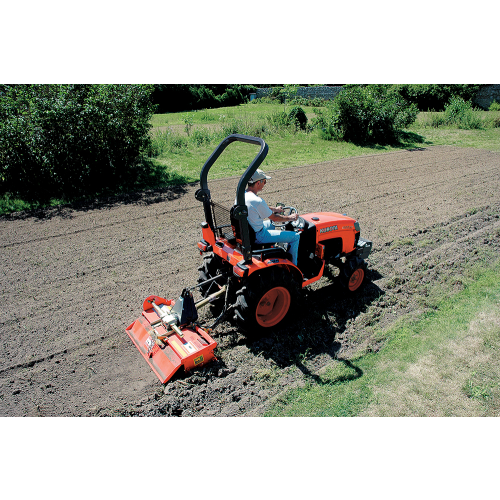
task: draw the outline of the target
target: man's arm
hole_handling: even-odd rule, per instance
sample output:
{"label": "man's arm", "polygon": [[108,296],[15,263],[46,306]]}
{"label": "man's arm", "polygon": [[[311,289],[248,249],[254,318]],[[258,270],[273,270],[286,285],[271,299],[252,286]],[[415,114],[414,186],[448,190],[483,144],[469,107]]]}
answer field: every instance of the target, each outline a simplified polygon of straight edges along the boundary
{"label": "man's arm", "polygon": [[287,216],[274,213],[269,216],[269,219],[273,222],[283,222],[294,221],[298,219],[298,214],[296,213]]}

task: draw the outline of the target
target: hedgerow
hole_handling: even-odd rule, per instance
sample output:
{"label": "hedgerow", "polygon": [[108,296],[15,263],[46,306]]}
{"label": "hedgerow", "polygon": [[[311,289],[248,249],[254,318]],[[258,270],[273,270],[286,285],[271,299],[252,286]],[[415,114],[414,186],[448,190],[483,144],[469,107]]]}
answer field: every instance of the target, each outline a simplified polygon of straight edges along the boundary
{"label": "hedgerow", "polygon": [[460,97],[465,101],[472,100],[478,92],[480,85],[472,84],[395,84],[390,86],[390,92],[397,93],[409,103],[415,103],[420,111],[425,111],[432,110],[441,112],[453,97]]}
{"label": "hedgerow", "polygon": [[153,103],[157,105],[157,113],[164,113],[195,110],[232,106],[248,102],[250,93],[255,92],[256,87],[249,85],[231,85],[219,84],[215,85],[175,84],[156,84],[152,96]]}
{"label": "hedgerow", "polygon": [[112,190],[131,181],[139,175],[141,154],[150,147],[150,120],[155,109],[151,101],[152,86],[146,85],[5,85],[0,88],[0,191],[19,194],[24,199],[47,199],[54,196],[72,198],[82,195]]}

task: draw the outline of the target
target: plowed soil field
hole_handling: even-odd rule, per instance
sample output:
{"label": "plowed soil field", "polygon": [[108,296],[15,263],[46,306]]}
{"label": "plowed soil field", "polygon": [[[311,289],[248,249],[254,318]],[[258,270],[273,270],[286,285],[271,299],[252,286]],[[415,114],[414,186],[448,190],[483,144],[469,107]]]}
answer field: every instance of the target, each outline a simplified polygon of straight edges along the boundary
{"label": "plowed soil field", "polygon": [[[217,361],[189,374],[179,374],[163,387],[124,331],[141,313],[142,301],[152,293],[176,300],[184,286],[195,285],[201,260],[196,243],[201,237],[202,205],[193,198],[197,184],[113,199],[91,205],[66,207],[0,217],[1,279],[0,344],[0,416],[260,416],[275,397],[290,386],[317,379],[333,359],[347,359],[359,350],[376,351],[380,346],[372,337],[375,328],[387,326],[403,315],[416,315],[431,306],[429,295],[435,285],[445,281],[460,289],[464,263],[480,262],[500,252],[500,152],[449,147],[430,148],[353,158],[269,172],[272,176],[262,195],[270,205],[280,201],[297,207],[301,213],[324,211],[344,212],[360,221],[361,236],[374,241],[374,250],[368,261],[368,283],[356,298],[345,297],[333,274],[323,278],[303,294],[302,304],[290,326],[257,339],[248,339],[230,322],[223,322],[215,331]],[[209,182],[213,199],[229,206],[234,198],[237,178]]]}

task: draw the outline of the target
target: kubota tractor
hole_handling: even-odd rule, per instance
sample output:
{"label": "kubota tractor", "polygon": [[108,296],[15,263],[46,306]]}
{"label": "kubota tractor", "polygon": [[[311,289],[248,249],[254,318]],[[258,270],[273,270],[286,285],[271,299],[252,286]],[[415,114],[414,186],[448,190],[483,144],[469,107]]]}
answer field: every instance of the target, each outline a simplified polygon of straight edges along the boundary
{"label": "kubota tractor", "polygon": [[[240,327],[250,333],[277,326],[285,320],[292,309],[301,289],[320,279],[323,275],[325,264],[332,264],[340,269],[339,280],[349,293],[357,291],[365,281],[366,267],[365,260],[371,251],[372,243],[360,237],[360,228],[357,221],[345,215],[329,212],[302,214],[298,219],[283,226],[282,230],[299,232],[300,236],[297,267],[293,263],[285,248],[275,244],[255,244],[255,234],[247,220],[248,210],[245,204],[245,189],[252,175],[262,163],[268,152],[268,145],[260,138],[235,134],[227,137],[220,143],[203,167],[200,176],[200,188],[194,196],[204,205],[205,220],[202,224],[203,239],[197,244],[205,258],[199,270],[199,285],[203,296],[208,297],[225,286],[225,298],[220,294],[214,300],[213,310],[220,309],[223,317],[231,308],[234,312],[234,318]],[[225,148],[234,141],[240,141],[260,146],[260,150],[239,181],[236,193],[236,205],[226,208],[212,200],[207,183],[208,172]],[[293,207],[283,207],[290,213],[298,211]]]}
{"label": "kubota tractor", "polygon": [[[293,263],[285,248],[276,244],[256,244],[254,232],[247,220],[248,210],[245,204],[245,189],[252,175],[262,163],[268,152],[268,145],[260,138],[234,134],[227,137],[218,145],[201,170],[200,187],[195,194],[196,199],[203,203],[205,220],[202,224],[202,239],[197,243],[203,258],[197,285],[184,289],[176,302],[152,294],[144,301],[142,315],[127,328],[126,332],[160,380],[165,383],[182,367],[185,371],[202,366],[214,358],[214,350],[217,344],[210,334],[212,329],[231,313],[241,329],[251,335],[278,326],[286,320],[299,297],[301,289],[320,279],[323,275],[326,263],[339,267],[339,280],[349,294],[358,291],[365,280],[366,268],[365,260],[370,253],[373,243],[360,237],[360,229],[357,221],[347,216],[332,212],[303,214],[298,219],[283,226],[282,230],[300,232],[297,267]],[[236,141],[240,141],[260,146],[260,150],[240,179],[237,187],[235,205],[224,206],[212,200],[207,182],[208,172],[227,146]],[[216,319],[210,326],[199,325],[197,309],[209,303]],[[195,288],[200,290],[202,298],[195,303],[192,292]],[[293,207],[283,207],[291,213],[297,210]]]}

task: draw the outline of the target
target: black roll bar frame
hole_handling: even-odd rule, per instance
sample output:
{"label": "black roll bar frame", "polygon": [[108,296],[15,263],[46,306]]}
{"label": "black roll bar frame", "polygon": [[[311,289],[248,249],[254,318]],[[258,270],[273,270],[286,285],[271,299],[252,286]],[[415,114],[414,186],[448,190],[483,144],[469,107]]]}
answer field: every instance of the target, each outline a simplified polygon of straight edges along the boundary
{"label": "black roll bar frame", "polygon": [[240,227],[242,239],[242,251],[245,262],[248,263],[252,261],[252,255],[248,219],[248,210],[245,204],[245,189],[251,177],[264,160],[268,153],[268,146],[265,141],[261,138],[237,134],[232,134],[222,140],[207,160],[203,166],[200,175],[200,188],[196,191],[195,196],[197,200],[203,202],[206,221],[213,231],[214,227],[210,202],[211,198],[207,180],[209,170],[217,160],[224,150],[233,142],[238,141],[260,146],[260,150],[245,171],[241,177],[238,184],[236,194],[236,204],[233,209],[233,217],[240,221]]}

